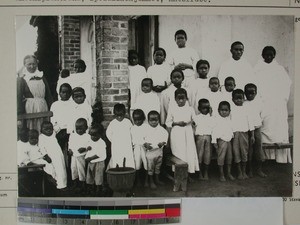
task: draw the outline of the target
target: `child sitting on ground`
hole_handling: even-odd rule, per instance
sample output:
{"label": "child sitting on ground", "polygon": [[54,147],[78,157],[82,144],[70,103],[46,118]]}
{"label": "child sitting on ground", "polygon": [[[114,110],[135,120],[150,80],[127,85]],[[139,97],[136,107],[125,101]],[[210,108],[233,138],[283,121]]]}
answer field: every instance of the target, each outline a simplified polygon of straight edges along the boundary
{"label": "child sitting on ground", "polygon": [[261,116],[263,105],[263,103],[261,99],[257,94],[257,87],[254,83],[250,83],[245,86],[245,95],[247,100],[245,101],[245,105],[248,109],[250,113],[250,115],[253,121],[254,129],[254,134],[255,140],[254,144],[250,143],[249,150],[248,158],[249,164],[249,176],[252,177],[253,175],[252,165],[253,153],[256,157],[258,165],[257,172],[260,177],[266,177],[267,175],[263,172],[262,167],[262,165],[265,160],[265,154],[262,148],[262,136],[261,132],[262,120]]}
{"label": "child sitting on ground", "polygon": [[233,137],[233,132],[232,125],[230,117],[230,104],[226,101],[221,101],[219,104],[218,111],[219,115],[215,117],[215,125],[212,132],[212,142],[217,152],[217,162],[218,164],[220,177],[220,181],[226,181],[223,168],[225,162],[227,171],[227,177],[231,180],[232,180],[236,179],[232,176],[231,172],[232,156],[232,146],[231,141]]}
{"label": "child sitting on ground", "polygon": [[69,144],[69,153],[71,156],[71,173],[73,184],[73,188],[78,187],[79,187],[79,191],[80,191],[84,190],[85,186],[86,177],[85,168],[86,168],[85,161],[85,156],[87,152],[88,143],[90,139],[90,137],[86,132],[88,128],[87,121],[85,118],[80,118],[76,120],[75,125],[75,132],[70,133]]}
{"label": "child sitting on ground", "polygon": [[106,154],[106,146],[105,142],[101,139],[101,137],[104,131],[103,130],[100,126],[95,126],[90,129],[89,135],[90,133],[90,139],[88,143],[87,152],[85,156],[85,160],[88,164],[87,165],[86,184],[91,185],[95,184],[96,188],[93,192],[93,196],[97,196],[101,195],[102,186],[104,173]]}
{"label": "child sitting on ground", "polygon": [[[210,164],[211,158],[211,136],[214,122],[211,116],[211,109],[209,101],[206,99],[200,99],[198,103],[198,109],[200,113],[200,114],[196,115],[194,119],[195,125],[196,125],[195,136],[197,152],[199,165],[199,179],[202,180],[208,180],[208,168]],[[202,174],[201,170],[202,172],[201,167],[203,163],[204,169]]]}
{"label": "child sitting on ground", "polygon": [[232,92],[235,88],[236,87],[235,83],[235,79],[232,77],[226,77],[225,81],[224,82],[224,86],[221,87],[221,92],[223,96],[223,100],[227,101],[231,104],[233,104],[232,99]]}
{"label": "child sitting on ground", "polygon": [[[159,177],[160,173],[160,168],[162,164],[163,152],[163,147],[167,144],[168,138],[168,132],[159,124],[160,116],[158,112],[156,111],[150,111],[148,115],[148,123],[149,125],[146,132],[144,146],[146,150],[146,155],[148,172],[150,184],[151,189],[156,189],[156,185],[159,185],[164,184],[160,181]],[[153,176],[155,173],[155,184]],[[147,185],[147,179],[146,181],[146,187]]]}
{"label": "child sitting on ground", "polygon": [[248,177],[246,170],[247,163],[248,159],[249,143],[249,136],[248,132],[250,131],[250,143],[253,144],[255,139],[254,134],[254,129],[253,122],[250,117],[248,109],[244,105],[244,91],[240,89],[237,89],[232,92],[232,99],[234,104],[231,109],[231,118],[233,129],[234,134],[233,141],[233,152],[234,160],[237,166],[238,174],[238,179],[247,179]]}
{"label": "child sitting on ground", "polygon": [[[143,177],[143,175],[141,169],[141,165],[143,164],[144,169],[147,170],[147,163],[145,149],[143,145],[144,143],[145,134],[147,127],[146,123],[144,123],[145,121],[145,116],[144,112],[140,109],[136,109],[135,111],[134,109],[132,116],[134,125],[131,128],[131,133],[134,157],[135,162],[136,176],[137,183],[140,184]],[[148,173],[146,173],[146,175],[145,180],[148,181]]]}
{"label": "child sitting on ground", "polygon": [[106,133],[107,137],[111,143],[111,158],[109,163],[108,168],[122,167],[125,160],[125,166],[135,168],[134,161],[131,136],[130,132],[132,125],[129,119],[125,118],[126,110],[125,105],[118,103],[114,105],[113,111],[115,118],[109,124],[107,128]]}
{"label": "child sitting on ground", "polygon": [[54,168],[56,176],[55,178],[57,183],[57,189],[63,189],[67,187],[67,176],[65,162],[63,154],[53,131],[53,126],[51,122],[45,121],[44,121],[41,126],[41,133],[39,137],[39,146],[43,152],[46,152],[52,160],[52,164]]}

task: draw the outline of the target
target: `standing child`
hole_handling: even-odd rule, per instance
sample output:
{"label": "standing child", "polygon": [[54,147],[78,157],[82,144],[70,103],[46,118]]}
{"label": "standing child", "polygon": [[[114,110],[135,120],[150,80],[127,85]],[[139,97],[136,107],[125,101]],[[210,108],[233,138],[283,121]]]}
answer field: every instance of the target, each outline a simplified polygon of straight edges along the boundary
{"label": "standing child", "polygon": [[60,75],[57,82],[56,90],[58,95],[59,95],[60,90],[60,86],[64,83],[68,83],[69,85],[70,81],[69,83],[70,75],[70,71],[67,69],[62,69],[60,73]]}
{"label": "standing child", "polygon": [[39,137],[39,147],[40,147],[42,151],[46,152],[52,160],[52,164],[54,168],[56,176],[57,188],[58,189],[63,189],[67,187],[67,176],[65,163],[64,156],[53,131],[53,126],[51,122],[45,121],[42,124],[41,129],[41,133]]}
{"label": "standing child", "polygon": [[208,91],[209,83],[208,74],[210,69],[210,65],[208,61],[206,60],[199,60],[196,65],[196,73],[198,76],[192,86],[192,90],[194,95],[203,96]]}
{"label": "standing child", "polygon": [[90,139],[89,135],[86,132],[88,128],[87,121],[87,120],[83,118],[78,118],[75,124],[75,132],[70,133],[69,146],[69,152],[71,156],[71,174],[73,182],[73,187],[77,187],[80,186],[79,189],[82,190],[85,188],[86,175],[85,172],[86,165],[85,164],[85,156],[87,152],[88,143]]}
{"label": "standing child", "polygon": [[[140,109],[136,109],[135,111],[134,109],[132,116],[134,125],[131,127],[131,131],[132,143],[134,150],[133,149],[135,163],[135,167],[137,176],[137,184],[141,183],[142,177],[143,177],[141,169],[141,165],[143,164],[144,169],[147,170],[147,163],[145,149],[143,145],[147,126],[145,122],[145,116],[144,112]],[[149,181],[148,180],[148,174],[146,174],[145,182]],[[147,183],[144,185],[147,186]]]}
{"label": "standing child", "polygon": [[[148,121],[149,125],[147,128],[147,133],[146,133],[144,146],[146,150],[146,155],[149,179],[151,188],[154,189],[156,188],[156,184],[160,185],[163,184],[160,180],[159,178],[160,172],[160,168],[162,164],[163,154],[163,147],[167,144],[168,138],[168,132],[159,124],[160,116],[158,112],[156,111],[150,111],[148,115]],[[155,185],[153,176],[155,173],[155,179],[156,183]]]}
{"label": "standing child", "polygon": [[141,87],[142,93],[137,97],[136,102],[133,106],[132,104],[131,112],[132,111],[135,109],[142,109],[145,115],[149,115],[147,114],[152,110],[160,111],[160,103],[159,98],[156,93],[152,91],[153,87],[153,82],[151,78],[144,78],[141,83]]}
{"label": "standing child", "polygon": [[255,154],[258,164],[257,172],[259,176],[264,177],[268,176],[262,171],[262,165],[265,160],[265,156],[264,152],[262,148],[262,135],[261,133],[262,119],[261,115],[263,107],[263,103],[261,99],[257,94],[257,87],[254,83],[250,83],[245,86],[245,94],[247,101],[245,101],[245,105],[248,109],[252,118],[254,127],[254,134],[255,140],[254,144],[250,143],[249,150],[249,176],[251,177],[253,176],[252,165],[253,154]]}
{"label": "standing child", "polygon": [[249,143],[249,136],[248,132],[250,131],[250,143],[253,144],[255,139],[254,136],[254,127],[247,108],[244,104],[244,91],[240,89],[237,89],[232,92],[232,96],[233,104],[231,112],[231,117],[234,135],[233,140],[233,152],[234,160],[237,165],[238,175],[238,179],[247,179],[248,177],[246,171],[246,167],[248,159]]}
{"label": "standing child", "polygon": [[233,137],[233,132],[232,125],[230,117],[230,104],[226,101],[221,101],[219,104],[218,111],[219,115],[215,119],[215,125],[212,132],[212,142],[217,152],[217,161],[219,169],[220,179],[221,182],[226,181],[223,168],[224,164],[225,163],[226,163],[227,175],[230,180],[236,179],[232,176],[231,172],[232,156],[232,146],[231,141]]}
{"label": "standing child", "polygon": [[129,96],[130,102],[129,106],[134,105],[136,102],[137,97],[140,95],[141,91],[141,81],[148,76],[146,74],[146,69],[142,66],[138,64],[139,62],[138,57],[138,53],[134,50],[129,50],[128,55],[128,63],[129,63],[128,67],[129,71]]}
{"label": "standing child", "polygon": [[195,67],[196,63],[199,59],[198,53],[193,49],[188,47],[186,47],[187,35],[185,31],[183,30],[177,30],[175,34],[175,41],[178,48],[173,51],[170,55],[169,64],[175,69],[179,69],[183,71],[184,71],[185,80],[183,84],[184,87],[190,87],[195,80]]}
{"label": "standing child", "polygon": [[[198,157],[199,167],[199,179],[202,180],[208,180],[208,168],[210,164],[211,158],[211,136],[214,122],[211,116],[211,109],[209,101],[206,99],[200,99],[198,103],[198,109],[200,113],[200,114],[196,115],[194,121],[196,126],[195,135],[196,145]],[[201,171],[201,167],[202,163],[204,167],[203,174]]]}
{"label": "standing child", "polygon": [[97,196],[101,194],[104,173],[106,154],[106,144],[101,138],[103,130],[101,127],[95,126],[90,129],[89,135],[90,133],[90,139],[88,143],[87,152],[85,156],[85,160],[88,164],[87,167],[86,184],[91,185],[95,184],[96,188],[94,192],[94,196]]}
{"label": "standing child", "polygon": [[225,82],[224,80],[224,85],[225,86],[221,87],[221,92],[223,95],[223,100],[227,101],[232,104],[233,104],[232,99],[232,92],[235,88],[236,87],[235,80],[233,77],[226,77]]}
{"label": "standing child", "polygon": [[112,155],[109,163],[108,168],[115,168],[118,164],[118,166],[122,167],[125,158],[126,167],[130,167],[135,168],[134,161],[131,136],[130,132],[132,125],[129,119],[125,118],[126,110],[125,105],[117,103],[114,106],[113,112],[115,117],[110,123],[107,128],[106,133],[107,137],[111,143],[111,153]]}
{"label": "standing child", "polygon": [[175,98],[176,104],[170,105],[167,117],[166,124],[170,132],[170,144],[173,155],[188,163],[188,172],[191,174],[196,172],[194,171],[199,171],[199,167],[197,153],[196,148],[192,126],[192,122],[195,117],[195,113],[193,108],[188,105],[187,100],[187,92],[184,88],[180,88],[175,91]]}

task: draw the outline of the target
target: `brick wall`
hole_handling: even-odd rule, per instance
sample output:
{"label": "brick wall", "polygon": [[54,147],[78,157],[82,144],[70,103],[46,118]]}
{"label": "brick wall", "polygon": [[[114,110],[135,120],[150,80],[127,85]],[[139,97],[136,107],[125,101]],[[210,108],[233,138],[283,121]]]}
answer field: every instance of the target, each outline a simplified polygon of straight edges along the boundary
{"label": "brick wall", "polygon": [[128,68],[127,64],[128,44],[128,16],[96,16],[96,57],[97,65],[96,63],[97,71],[97,94],[96,101],[102,101],[104,117],[104,126],[106,127],[109,121],[111,121],[113,117],[113,106],[117,103],[121,103],[125,104],[127,109],[128,93]]}
{"label": "brick wall", "polygon": [[78,16],[62,16],[61,23],[61,37],[62,35],[61,42],[61,54],[62,68],[64,69],[68,69],[72,72],[74,72],[73,69],[73,63],[76,59],[80,58],[80,20]]}

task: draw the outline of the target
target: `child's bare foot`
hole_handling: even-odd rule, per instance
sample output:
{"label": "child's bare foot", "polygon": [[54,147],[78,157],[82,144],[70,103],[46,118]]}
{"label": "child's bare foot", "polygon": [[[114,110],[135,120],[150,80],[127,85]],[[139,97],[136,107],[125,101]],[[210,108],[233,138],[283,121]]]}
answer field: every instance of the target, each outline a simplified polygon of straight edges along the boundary
{"label": "child's bare foot", "polygon": [[149,187],[149,183],[147,179],[144,184],[144,187]]}
{"label": "child's bare foot", "polygon": [[252,178],[253,176],[253,171],[251,169],[248,174],[249,178]]}
{"label": "child's bare foot", "polygon": [[244,177],[241,173],[237,175],[239,176],[237,178],[240,180],[244,179]]}
{"label": "child's bare foot", "polygon": [[188,182],[190,183],[194,183],[195,182],[189,175],[188,177]]}
{"label": "child's bare foot", "polygon": [[258,170],[258,172],[257,172],[260,177],[266,178],[267,176],[262,170]]}
{"label": "child's bare foot", "polygon": [[245,173],[243,175],[243,179],[249,179],[248,175]]}
{"label": "child's bare foot", "polygon": [[228,174],[228,178],[232,181],[236,179],[230,174]]}
{"label": "child's bare foot", "polygon": [[157,179],[156,182],[158,185],[164,185],[164,182],[160,181],[162,180]]}
{"label": "child's bare foot", "polygon": [[225,182],[226,180],[224,176],[220,176],[220,180],[221,182]]}
{"label": "child's bare foot", "polygon": [[203,180],[203,176],[200,170],[199,173],[199,178],[198,176],[199,180]]}
{"label": "child's bare foot", "polygon": [[208,174],[204,174],[203,179],[204,180],[209,180]]}
{"label": "child's bare foot", "polygon": [[150,188],[152,189],[156,189],[157,187],[152,181],[150,184]]}

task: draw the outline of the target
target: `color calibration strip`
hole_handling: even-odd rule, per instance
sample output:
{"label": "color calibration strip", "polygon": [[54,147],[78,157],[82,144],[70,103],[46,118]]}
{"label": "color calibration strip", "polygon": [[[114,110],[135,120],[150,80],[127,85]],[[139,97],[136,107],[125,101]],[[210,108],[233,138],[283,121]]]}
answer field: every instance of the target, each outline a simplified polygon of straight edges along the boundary
{"label": "color calibration strip", "polygon": [[178,223],[180,222],[181,212],[181,199],[127,199],[111,200],[105,199],[97,201],[84,201],[52,200],[40,199],[18,198],[18,219],[21,224],[26,223],[52,224],[81,225],[124,225],[155,224]]}

